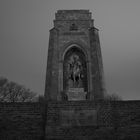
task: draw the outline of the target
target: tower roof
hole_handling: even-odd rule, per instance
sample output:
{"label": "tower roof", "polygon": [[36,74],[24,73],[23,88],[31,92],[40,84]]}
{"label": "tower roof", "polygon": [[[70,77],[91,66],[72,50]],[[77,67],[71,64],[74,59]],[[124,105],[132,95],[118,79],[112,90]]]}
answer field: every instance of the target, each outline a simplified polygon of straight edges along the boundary
{"label": "tower roof", "polygon": [[91,12],[88,10],[84,10],[80,9],[78,10],[58,10],[55,16],[56,18],[56,20],[91,20]]}

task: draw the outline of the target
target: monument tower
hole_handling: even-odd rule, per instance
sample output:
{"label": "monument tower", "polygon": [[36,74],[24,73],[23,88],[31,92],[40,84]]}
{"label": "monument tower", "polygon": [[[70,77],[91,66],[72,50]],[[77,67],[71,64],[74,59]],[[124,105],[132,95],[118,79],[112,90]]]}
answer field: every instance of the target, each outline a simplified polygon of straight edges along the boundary
{"label": "monument tower", "polygon": [[55,13],[54,27],[50,30],[50,34],[48,52],[47,66],[46,79],[45,92],[45,96],[47,100],[60,101],[77,101],[86,100],[95,101],[103,98],[103,69],[101,51],[99,37],[98,33],[98,29],[94,27],[94,23],[89,10],[58,10],[56,14]]}
{"label": "monument tower", "polygon": [[[98,100],[103,99],[104,90],[103,89],[103,68],[102,61],[100,44],[99,40],[98,29],[95,28],[89,10],[58,10],[55,15],[54,26],[50,31],[49,45],[48,49],[47,70],[46,74],[45,97],[47,101],[46,116],[46,125],[45,129],[46,139],[80,139],[82,138],[87,139],[92,131],[94,130],[90,129],[93,128],[99,124],[97,117],[98,113]],[[85,134],[85,129],[87,133]]]}

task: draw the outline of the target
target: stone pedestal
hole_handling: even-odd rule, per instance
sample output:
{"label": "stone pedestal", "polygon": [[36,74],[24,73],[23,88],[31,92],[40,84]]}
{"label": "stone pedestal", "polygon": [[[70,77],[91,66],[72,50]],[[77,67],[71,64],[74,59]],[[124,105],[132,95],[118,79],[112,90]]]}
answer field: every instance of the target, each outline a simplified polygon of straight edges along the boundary
{"label": "stone pedestal", "polygon": [[86,100],[86,94],[88,93],[84,92],[84,88],[70,88],[66,93],[68,97],[68,100],[71,101],[85,100]]}

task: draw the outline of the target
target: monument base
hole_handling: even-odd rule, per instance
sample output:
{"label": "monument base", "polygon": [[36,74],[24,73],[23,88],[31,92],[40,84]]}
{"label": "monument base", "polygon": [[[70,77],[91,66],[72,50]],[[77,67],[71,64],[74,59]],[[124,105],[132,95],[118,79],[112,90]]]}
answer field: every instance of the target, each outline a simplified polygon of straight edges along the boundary
{"label": "monument base", "polygon": [[68,97],[68,101],[77,101],[80,100],[78,101],[82,100],[86,100],[86,96],[87,92],[84,92],[84,88],[70,88],[66,93]]}
{"label": "monument base", "polygon": [[51,139],[64,140],[62,139],[68,140],[66,139],[71,140],[75,139],[80,140],[86,140],[90,137],[88,136],[93,136],[95,128],[97,127],[97,108],[96,104],[92,101],[83,101],[75,102],[77,101],[65,102],[54,102],[49,101],[47,105],[47,110],[46,131],[46,139]]}

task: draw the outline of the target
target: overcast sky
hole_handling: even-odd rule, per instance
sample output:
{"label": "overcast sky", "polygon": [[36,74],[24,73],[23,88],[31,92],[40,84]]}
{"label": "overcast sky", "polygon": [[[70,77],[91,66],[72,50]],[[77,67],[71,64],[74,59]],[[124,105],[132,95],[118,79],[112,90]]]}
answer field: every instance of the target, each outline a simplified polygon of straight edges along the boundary
{"label": "overcast sky", "polygon": [[126,100],[131,99],[140,100],[140,32],[140,0],[0,0],[0,76],[6,77],[10,80],[26,86],[28,88],[40,94],[44,94],[45,82],[45,77],[47,61],[47,54],[49,35],[49,30],[53,27],[53,23],[54,17],[56,11],[62,9],[88,9],[92,12],[92,16],[95,23],[95,27],[99,29],[101,47],[102,51],[105,79],[106,88],[109,93],[116,93]]}

